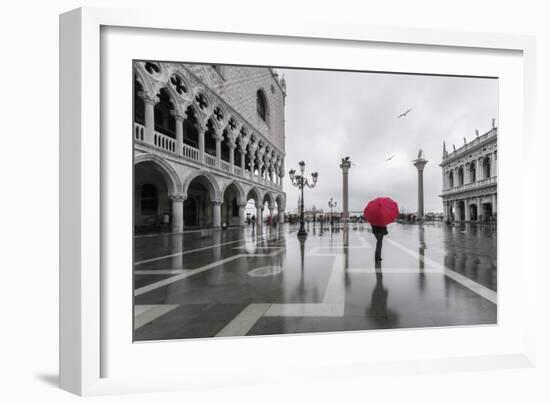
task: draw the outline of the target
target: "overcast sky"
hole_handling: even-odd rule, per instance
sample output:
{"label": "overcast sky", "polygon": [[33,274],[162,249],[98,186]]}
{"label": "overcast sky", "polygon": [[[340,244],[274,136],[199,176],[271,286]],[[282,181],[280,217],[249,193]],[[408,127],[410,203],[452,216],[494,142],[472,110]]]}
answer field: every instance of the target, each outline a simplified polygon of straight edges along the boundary
{"label": "overcast sky", "polygon": [[[419,148],[423,149],[425,158],[429,161],[424,172],[425,212],[442,212],[442,205],[440,197],[442,186],[441,162],[443,141],[447,143],[447,149],[452,150],[453,143],[458,147],[475,137],[475,128],[484,133],[490,129],[492,117],[498,119],[498,81],[494,79],[322,71],[277,69],[284,76],[287,84],[286,108],[286,149],[285,168],[287,172],[283,185],[287,196],[287,212],[293,212],[297,205],[298,189],[292,186],[287,173],[292,167],[298,171],[298,161],[306,161],[306,175],[316,170],[319,174],[317,188],[305,190],[306,209],[313,205],[328,211],[327,201],[332,197],[338,202],[337,211],[342,207],[342,175],[339,166],[342,157],[350,156],[353,165],[349,173],[349,211],[362,210],[367,202],[376,196],[390,196],[407,212],[415,212],[417,208],[417,172],[411,161],[417,157]],[[410,108],[414,109],[406,117],[397,119],[398,115]],[[390,161],[385,160],[394,155]]]}

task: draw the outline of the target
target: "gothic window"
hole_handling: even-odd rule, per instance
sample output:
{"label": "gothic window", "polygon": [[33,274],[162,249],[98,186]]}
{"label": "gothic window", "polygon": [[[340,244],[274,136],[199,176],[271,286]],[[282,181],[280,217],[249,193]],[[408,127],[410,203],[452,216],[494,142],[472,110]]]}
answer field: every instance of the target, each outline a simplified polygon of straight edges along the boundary
{"label": "gothic window", "polygon": [[199,134],[197,128],[197,120],[194,108],[190,105],[187,109],[186,114],[187,117],[183,123],[183,139],[184,143],[195,148],[199,148]]}
{"label": "gothic window", "polygon": [[156,215],[158,210],[158,192],[155,186],[152,184],[147,183],[142,186],[140,191],[141,209],[141,216],[147,216]]}
{"label": "gothic window", "polygon": [[160,92],[158,96],[160,101],[155,105],[154,112],[155,130],[171,137],[175,138],[175,132],[176,124],[175,119],[171,113],[174,107],[169,94],[167,90],[164,87]]}
{"label": "gothic window", "polygon": [[258,90],[257,93],[257,112],[260,117],[266,122],[267,122],[267,104],[265,96],[262,90]]}
{"label": "gothic window", "polygon": [[145,104],[143,100],[140,95],[141,92],[143,92],[143,87],[141,83],[136,78],[134,82],[134,120],[138,123],[144,125],[145,123]]}

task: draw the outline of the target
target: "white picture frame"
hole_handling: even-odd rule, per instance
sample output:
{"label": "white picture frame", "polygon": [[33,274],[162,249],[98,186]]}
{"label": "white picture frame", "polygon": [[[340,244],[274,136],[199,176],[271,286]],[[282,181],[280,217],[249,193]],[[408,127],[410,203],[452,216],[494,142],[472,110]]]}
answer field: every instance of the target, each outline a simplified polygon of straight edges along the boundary
{"label": "white picture frame", "polygon": [[[216,38],[248,38],[259,44],[293,41],[307,47],[317,40],[325,46],[352,47],[374,44],[378,47],[394,46],[397,55],[409,48],[417,52],[443,51],[450,58],[460,58],[462,52],[480,56],[501,52],[513,54],[509,81],[521,98],[508,106],[519,115],[501,122],[499,130],[504,147],[500,152],[499,175],[521,180],[525,189],[535,187],[535,177],[507,169],[506,149],[515,148],[520,154],[519,161],[528,161],[536,150],[534,130],[535,50],[534,39],[530,36],[341,25],[290,22],[283,27],[275,22],[229,19],[183,20],[176,15],[148,10],[116,10],[97,8],[82,8],[60,15],[60,383],[63,389],[81,395],[128,393],[232,385],[244,386],[261,383],[290,382],[299,373],[300,379],[327,380],[384,373],[390,375],[445,371],[526,367],[534,365],[535,349],[535,318],[523,315],[524,320],[518,321],[517,311],[535,312],[536,244],[524,235],[536,232],[535,223],[524,220],[515,230],[515,239],[523,239],[514,252],[506,247],[507,237],[499,227],[499,326],[492,327],[363,332],[323,335],[302,335],[142,344],[136,348],[126,336],[119,340],[105,329],[120,318],[114,312],[105,281],[110,276],[105,271],[111,257],[132,265],[131,261],[108,242],[103,228],[110,225],[106,216],[116,170],[125,170],[124,161],[131,161],[131,150],[118,168],[112,164],[109,147],[118,146],[100,136],[107,129],[102,108],[102,92],[113,91],[102,86],[103,52],[106,43],[102,33],[112,27],[151,30],[168,33],[177,41],[177,33],[193,33],[194,41],[202,34],[215,34]],[[185,364],[166,365],[166,371],[133,371],[121,365],[112,370],[106,362],[125,361],[132,362],[132,357],[119,354],[123,350],[130,354],[141,354],[148,359],[161,358],[166,354],[186,354]],[[318,356],[314,353],[344,343],[350,346],[388,339],[380,342],[396,345],[394,353],[369,358],[344,351],[340,354]],[[521,203],[520,214],[526,211],[526,196],[515,194],[499,183],[499,194],[503,195],[499,207],[499,226],[505,228],[513,223],[506,221],[507,199]],[[477,339],[495,342],[490,350],[487,343],[474,347],[450,345],[456,340],[472,341]],[[521,281],[509,281],[509,265],[520,264],[522,276]],[[407,354],[399,346],[405,339],[418,346],[416,354]],[[514,293],[522,295],[520,306],[512,307],[509,298]],[[290,356],[278,361],[277,357],[286,348]],[[200,361],[206,351],[210,352],[208,363]],[[439,340],[439,345],[428,347],[429,340]],[[508,134],[512,128],[518,133],[517,138]],[[189,367],[194,367],[194,376],[190,376]],[[108,46],[117,46],[114,39]]]}

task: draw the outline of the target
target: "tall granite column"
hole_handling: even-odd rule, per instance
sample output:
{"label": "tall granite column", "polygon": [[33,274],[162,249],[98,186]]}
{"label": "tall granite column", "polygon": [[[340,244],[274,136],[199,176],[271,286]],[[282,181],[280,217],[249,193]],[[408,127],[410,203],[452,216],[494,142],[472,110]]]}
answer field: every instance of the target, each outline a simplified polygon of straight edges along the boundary
{"label": "tall granite column", "polygon": [[342,170],[343,178],[343,216],[342,218],[345,226],[349,220],[348,197],[348,172],[351,166],[351,163],[348,157],[342,159],[342,163],[339,165]]}
{"label": "tall granite column", "polygon": [[417,159],[413,161],[413,165],[417,168],[418,174],[418,204],[417,219],[423,219],[424,215],[424,203],[423,180],[423,172],[424,168],[428,161],[423,158],[421,150]]}

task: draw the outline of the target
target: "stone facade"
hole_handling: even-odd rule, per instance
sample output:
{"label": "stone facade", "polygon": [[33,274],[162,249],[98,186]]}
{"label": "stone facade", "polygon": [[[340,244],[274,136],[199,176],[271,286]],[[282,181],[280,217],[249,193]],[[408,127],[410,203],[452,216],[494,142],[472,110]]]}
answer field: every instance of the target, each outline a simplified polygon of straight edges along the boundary
{"label": "stone facade", "polygon": [[285,83],[269,68],[148,62],[134,62],[135,86],[134,105],[135,223],[136,232],[150,232],[160,230],[180,232],[186,227],[220,227],[223,221],[228,225],[245,225],[245,204],[252,198],[257,209],[257,216],[261,216],[265,205],[272,216],[277,211],[280,220],[284,218],[285,195],[282,189],[285,150],[284,111]]}
{"label": "stone facade", "polygon": [[476,138],[468,143],[464,138],[464,145],[457,150],[453,144],[453,152],[448,152],[444,143],[443,150],[443,156],[441,164],[443,181],[442,200],[445,221],[463,222],[496,222],[497,214],[497,179],[498,175],[497,152],[497,135],[498,131],[493,119],[493,128],[481,136],[476,130]]}

